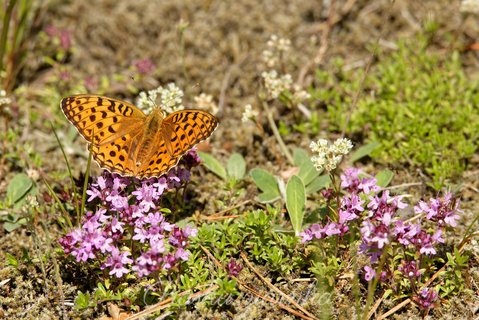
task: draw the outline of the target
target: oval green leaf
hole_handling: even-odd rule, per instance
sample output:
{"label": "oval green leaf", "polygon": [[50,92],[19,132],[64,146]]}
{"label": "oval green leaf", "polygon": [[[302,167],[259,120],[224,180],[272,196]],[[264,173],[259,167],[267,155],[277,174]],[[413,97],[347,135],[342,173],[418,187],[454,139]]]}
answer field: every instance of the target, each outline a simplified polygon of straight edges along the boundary
{"label": "oval green leaf", "polygon": [[351,156],[350,160],[348,160],[352,163],[364,157],[369,155],[380,146],[380,142],[374,141],[357,149]]}
{"label": "oval green leaf", "polygon": [[227,172],[229,177],[234,178],[238,180],[243,179],[246,172],[246,163],[242,155],[238,153],[233,153],[229,159],[227,165]]}
{"label": "oval green leaf", "polygon": [[7,202],[12,205],[18,202],[29,192],[33,185],[33,181],[25,174],[21,173],[14,176],[8,185],[6,197],[7,197]]}
{"label": "oval green leaf", "polygon": [[377,185],[384,188],[385,187],[387,187],[391,181],[394,175],[395,174],[391,171],[387,169],[380,171],[375,177],[377,181]]}
{"label": "oval green leaf", "polygon": [[317,192],[322,189],[325,188],[329,187],[331,183],[331,180],[328,174],[325,174],[314,179],[311,183],[306,186],[306,193],[309,194]]}
{"label": "oval green leaf", "polygon": [[275,177],[265,170],[259,168],[255,168],[250,171],[250,174],[259,189],[265,193],[273,195],[280,196],[280,191]]}
{"label": "oval green leaf", "polygon": [[306,201],[305,188],[302,180],[297,176],[292,176],[289,180],[286,187],[286,206],[293,228],[297,237],[301,232],[305,206]]}
{"label": "oval green leaf", "polygon": [[217,175],[224,180],[226,180],[227,174],[226,175],[226,170],[222,164],[215,158],[209,154],[202,152],[198,152],[198,154],[200,158],[203,162],[206,168],[207,168],[215,174]]}

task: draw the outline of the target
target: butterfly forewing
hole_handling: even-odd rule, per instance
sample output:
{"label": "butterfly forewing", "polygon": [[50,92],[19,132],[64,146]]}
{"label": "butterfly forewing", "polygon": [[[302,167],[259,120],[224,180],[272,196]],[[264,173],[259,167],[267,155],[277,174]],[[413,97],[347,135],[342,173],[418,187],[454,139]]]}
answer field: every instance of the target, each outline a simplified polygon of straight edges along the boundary
{"label": "butterfly forewing", "polygon": [[163,130],[164,136],[167,146],[168,153],[173,157],[182,155],[192,148],[193,146],[209,137],[216,128],[219,121],[212,115],[204,111],[198,110],[181,110],[171,114],[163,120]]}
{"label": "butterfly forewing", "polygon": [[146,118],[145,114],[140,110],[134,106],[126,102],[105,97],[100,96],[82,95],[78,95],[62,99],[61,104],[62,109],[65,115],[76,128],[81,135],[89,142],[93,142],[97,144],[108,143],[128,132],[133,131],[135,127],[139,126]]}

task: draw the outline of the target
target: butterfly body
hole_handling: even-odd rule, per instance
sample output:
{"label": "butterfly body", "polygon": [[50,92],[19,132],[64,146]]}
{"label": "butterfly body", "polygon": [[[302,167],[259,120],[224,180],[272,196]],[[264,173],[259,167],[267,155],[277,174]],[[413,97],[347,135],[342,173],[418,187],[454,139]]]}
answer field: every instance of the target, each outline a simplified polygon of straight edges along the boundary
{"label": "butterfly body", "polygon": [[[152,112],[146,118],[144,127],[140,129],[144,132],[138,135],[133,144],[135,146],[135,150],[132,150],[132,155],[129,155],[130,159],[132,159],[134,163],[137,168],[141,168],[144,163],[150,158],[154,151],[154,144],[161,139],[165,139],[163,138],[160,130],[162,122],[164,117],[162,112],[158,108],[154,108]],[[141,146],[141,149],[136,147]],[[134,151],[137,151],[136,156]]]}
{"label": "butterfly body", "polygon": [[95,160],[101,167],[124,176],[135,176],[140,178],[156,176],[160,176],[176,165],[181,157],[196,144],[210,136],[217,126],[218,120],[212,115],[204,111],[194,109],[177,111],[165,117],[160,108],[156,107],[149,115],[145,115],[142,111],[130,103],[105,97],[93,95],[77,95],[62,99],[61,108],[67,118],[89,144],[89,148]]}

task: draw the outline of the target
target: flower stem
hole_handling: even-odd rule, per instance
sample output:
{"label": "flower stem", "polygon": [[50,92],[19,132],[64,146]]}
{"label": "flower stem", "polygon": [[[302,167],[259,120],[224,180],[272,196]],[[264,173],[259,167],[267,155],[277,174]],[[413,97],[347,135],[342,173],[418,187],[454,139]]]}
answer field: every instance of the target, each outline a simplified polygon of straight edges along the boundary
{"label": "flower stem", "polygon": [[265,109],[267,116],[268,121],[271,128],[273,132],[274,136],[278,142],[280,148],[284,155],[287,159],[291,165],[294,165],[294,160],[292,156],[287,147],[282,139],[278,129],[274,121],[272,111],[269,107],[266,101],[263,100],[262,103],[264,109]]}

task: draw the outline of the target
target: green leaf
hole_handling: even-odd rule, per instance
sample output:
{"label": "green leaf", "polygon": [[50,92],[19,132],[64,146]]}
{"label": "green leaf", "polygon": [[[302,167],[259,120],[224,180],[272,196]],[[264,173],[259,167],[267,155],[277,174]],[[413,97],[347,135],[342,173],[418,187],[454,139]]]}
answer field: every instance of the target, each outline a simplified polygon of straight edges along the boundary
{"label": "green leaf", "polygon": [[293,158],[295,166],[300,166],[305,162],[310,162],[310,156],[305,150],[300,148],[295,148],[293,154]]}
{"label": "green leaf", "polygon": [[311,183],[306,186],[306,193],[309,194],[317,192],[322,189],[328,187],[331,183],[331,181],[329,175],[325,174],[314,179]]}
{"label": "green leaf", "polygon": [[242,155],[238,153],[233,153],[229,159],[227,165],[227,170],[228,176],[234,178],[238,180],[243,179],[246,172],[246,163]]}
{"label": "green leaf", "polygon": [[310,184],[313,180],[319,176],[319,173],[314,166],[312,162],[308,160],[308,161],[303,162],[300,167],[300,170],[298,174],[298,177],[300,177],[305,185],[306,185]]}
{"label": "green leaf", "polygon": [[352,163],[364,157],[369,155],[375,150],[380,147],[380,143],[376,141],[374,141],[357,149],[352,155],[350,159],[351,163]]}
{"label": "green leaf", "polygon": [[27,224],[27,219],[23,218],[19,218],[18,220],[18,216],[14,216],[15,221],[5,221],[3,225],[3,227],[7,232],[11,232],[16,229],[26,224]]}
{"label": "green leaf", "polygon": [[297,237],[301,231],[304,214],[304,210],[306,201],[305,188],[303,182],[299,177],[294,175],[289,180],[286,187],[286,207],[288,211],[293,228],[295,233]]}
{"label": "green leaf", "polygon": [[387,187],[391,181],[394,175],[395,174],[391,171],[387,169],[380,171],[375,177],[377,181],[377,185],[384,188],[385,187]]}
{"label": "green leaf", "polygon": [[259,168],[255,168],[250,171],[250,174],[255,183],[260,190],[264,192],[258,196],[258,200],[263,203],[269,203],[277,200],[282,197],[279,188],[278,183],[275,177],[266,171]]}
{"label": "green leaf", "polygon": [[21,173],[14,176],[10,182],[8,186],[6,195],[8,204],[12,205],[18,202],[23,199],[33,186],[33,182],[26,174]]}
{"label": "green leaf", "polygon": [[18,268],[19,263],[15,256],[11,255],[10,253],[6,253],[6,257],[7,259],[6,264],[13,267]]}
{"label": "green leaf", "polygon": [[206,167],[211,171],[217,175],[225,181],[227,177],[226,170],[222,164],[215,158],[209,154],[202,152],[198,152],[198,154],[200,158],[203,162],[205,166]]}
{"label": "green leaf", "polygon": [[319,172],[316,169],[311,161],[310,156],[304,149],[296,148],[293,156],[294,160],[294,164],[299,167],[299,171],[298,176],[302,179],[305,186],[312,182],[315,178],[319,176]]}
{"label": "green leaf", "polygon": [[258,201],[260,201],[262,203],[271,203],[281,198],[281,197],[279,194],[267,192],[264,192],[258,195]]}
{"label": "green leaf", "polygon": [[74,301],[75,305],[75,309],[80,310],[88,308],[90,303],[90,295],[89,293],[85,293],[85,294],[80,291],[78,291],[78,294]]}
{"label": "green leaf", "polygon": [[257,186],[260,190],[266,193],[275,194],[279,196],[280,196],[280,193],[276,178],[268,172],[266,170],[258,168],[255,168],[250,171],[250,174]]}

